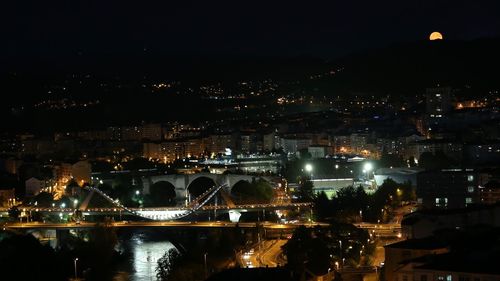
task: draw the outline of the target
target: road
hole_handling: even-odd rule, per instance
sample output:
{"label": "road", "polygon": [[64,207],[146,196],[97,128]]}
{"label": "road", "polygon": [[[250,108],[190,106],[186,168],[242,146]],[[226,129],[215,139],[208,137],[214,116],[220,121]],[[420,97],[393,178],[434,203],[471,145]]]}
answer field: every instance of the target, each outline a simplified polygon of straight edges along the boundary
{"label": "road", "polygon": [[277,267],[278,265],[282,265],[285,263],[279,258],[282,252],[281,248],[288,240],[278,239],[276,240],[265,240],[255,246],[249,250],[239,255],[238,259],[240,266],[252,268],[257,267]]}
{"label": "road", "polygon": [[261,252],[259,256],[260,257],[260,261],[261,267],[276,267],[283,264],[283,262],[280,258],[282,251],[281,247],[286,244],[287,240],[279,239],[281,240],[274,240],[268,241],[269,246],[266,248],[261,250]]}
{"label": "road", "polygon": [[[206,205],[201,207],[200,210],[205,210],[205,211],[217,209],[218,210],[239,210],[268,209],[273,210],[277,209],[300,208],[306,208],[311,207],[312,203],[302,203],[280,202],[279,203],[263,204],[252,204],[236,205],[232,207],[225,205]],[[65,213],[74,213],[76,208],[45,207],[31,206],[18,206],[18,209],[22,211],[42,212]],[[128,208],[129,210],[138,212],[139,211],[155,211],[159,212],[170,211],[177,211],[188,210],[191,208],[183,207],[151,207],[147,208]],[[102,208],[86,208],[83,212],[93,212],[98,213],[105,212],[107,213],[124,211],[117,207],[104,207]],[[0,208],[0,212],[7,212],[10,208]]]}
{"label": "road", "polygon": [[402,206],[394,210],[394,216],[390,223],[393,223],[400,224],[404,216],[405,215],[413,212],[417,209],[417,205],[415,204],[412,204],[408,205]]}
{"label": "road", "polygon": [[401,226],[400,224],[394,223],[383,224],[365,223],[356,223],[355,226],[359,228],[365,229],[369,232],[371,240],[372,239],[378,238],[391,239],[397,239],[402,237]]}
{"label": "road", "polygon": [[[258,224],[254,222],[244,222],[236,223],[220,221],[210,222],[202,222],[160,221],[140,221],[136,222],[120,221],[111,223],[111,226],[116,227],[124,227],[128,228],[139,227],[162,227],[197,228],[230,228],[238,226],[242,228],[255,228]],[[82,222],[78,223],[71,222],[69,223],[46,223],[38,222],[18,223],[20,222],[12,223],[6,223],[1,227],[15,229],[64,229],[87,228],[95,227],[98,223],[92,222]],[[330,225],[326,223],[305,223],[283,224],[268,222],[263,222],[259,224],[266,229],[293,229],[303,225],[306,227],[314,227],[318,226],[327,227]]]}

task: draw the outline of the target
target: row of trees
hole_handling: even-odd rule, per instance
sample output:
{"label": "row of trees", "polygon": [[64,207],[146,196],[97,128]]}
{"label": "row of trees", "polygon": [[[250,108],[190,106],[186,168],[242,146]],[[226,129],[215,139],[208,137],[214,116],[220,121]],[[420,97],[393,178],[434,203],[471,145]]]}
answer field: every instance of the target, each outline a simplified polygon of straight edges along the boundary
{"label": "row of trees", "polygon": [[0,271],[4,280],[68,280],[69,277],[74,276],[74,259],[78,258],[77,275],[84,276],[89,280],[100,280],[104,277],[109,277],[113,273],[110,269],[119,259],[119,254],[114,250],[118,240],[115,231],[108,223],[104,223],[88,231],[80,232],[78,236],[74,236],[68,235],[66,239],[59,241],[59,247],[54,249],[47,245],[42,245],[33,235],[22,235],[5,232],[0,232]]}
{"label": "row of trees", "polygon": [[314,229],[309,229],[303,226],[296,229],[292,237],[283,247],[283,251],[287,258],[287,266],[299,274],[307,270],[319,275],[327,274],[328,270],[337,267],[348,265],[352,266],[359,265],[366,265],[371,263],[371,257],[375,249],[375,244],[373,240],[370,240],[368,232],[357,228],[350,224],[334,223],[327,229],[318,227]]}
{"label": "row of trees", "polygon": [[268,203],[272,200],[273,196],[273,190],[270,184],[266,181],[262,179],[257,180],[253,179],[252,182],[245,181],[241,181],[234,186],[231,192],[237,203],[242,204],[264,203]]}
{"label": "row of trees", "polygon": [[361,185],[356,188],[351,186],[340,189],[333,198],[329,199],[323,191],[314,197],[314,206],[317,219],[322,220],[333,220],[347,222],[363,221],[376,222],[389,220],[393,209],[406,202],[415,200],[415,190],[410,183],[403,184],[399,184],[388,178],[373,194],[367,194]]}
{"label": "row of trees", "polygon": [[205,280],[207,276],[214,272],[229,268],[234,266],[233,260],[235,253],[243,249],[251,236],[250,240],[257,241],[257,232],[261,229],[246,233],[243,229],[236,226],[235,228],[227,229],[211,230],[205,233],[205,239],[198,239],[190,237],[185,237],[190,243],[183,244],[186,248],[183,252],[176,249],[171,249],[164,254],[157,262],[156,273],[157,280],[180,281],[198,281]]}

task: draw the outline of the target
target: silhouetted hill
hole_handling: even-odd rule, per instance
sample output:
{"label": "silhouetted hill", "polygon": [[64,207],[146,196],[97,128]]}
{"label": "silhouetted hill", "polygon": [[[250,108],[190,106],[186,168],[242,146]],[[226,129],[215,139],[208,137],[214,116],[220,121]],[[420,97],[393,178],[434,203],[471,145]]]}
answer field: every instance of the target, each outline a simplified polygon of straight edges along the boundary
{"label": "silhouetted hill", "polygon": [[499,87],[498,70],[500,63],[500,38],[469,41],[424,41],[392,46],[387,48],[373,50],[355,54],[332,62],[335,65],[342,65],[345,69],[340,74],[330,81],[332,89],[348,92],[355,92],[360,91],[384,93],[411,93],[437,84],[448,85],[459,88],[469,88],[480,91]]}

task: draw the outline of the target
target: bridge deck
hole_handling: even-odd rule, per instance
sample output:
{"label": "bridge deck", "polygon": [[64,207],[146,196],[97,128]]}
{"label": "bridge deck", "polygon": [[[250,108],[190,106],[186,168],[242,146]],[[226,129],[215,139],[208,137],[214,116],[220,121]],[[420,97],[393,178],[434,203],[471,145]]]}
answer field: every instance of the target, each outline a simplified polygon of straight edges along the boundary
{"label": "bridge deck", "polygon": [[[250,222],[243,222],[237,223],[217,221],[211,222],[191,222],[169,221],[147,221],[143,222],[114,222],[110,225],[114,227],[127,228],[159,227],[160,228],[232,228],[236,227],[245,228],[254,228],[259,225],[267,229],[294,229],[300,226],[311,227],[328,227],[329,224],[320,222],[308,223],[283,224],[267,222],[260,223]],[[32,222],[28,223],[7,223],[2,227],[13,229],[82,229],[95,227],[99,223],[92,222],[70,223],[51,223]]]}

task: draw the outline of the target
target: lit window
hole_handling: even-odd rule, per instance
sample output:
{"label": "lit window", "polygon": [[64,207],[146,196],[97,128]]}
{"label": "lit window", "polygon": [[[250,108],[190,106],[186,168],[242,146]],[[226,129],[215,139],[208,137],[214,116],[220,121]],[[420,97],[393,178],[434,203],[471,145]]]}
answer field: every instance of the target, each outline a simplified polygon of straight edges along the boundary
{"label": "lit window", "polygon": [[467,190],[469,193],[473,193],[474,191],[474,186],[468,186]]}
{"label": "lit window", "polygon": [[447,207],[448,203],[448,198],[435,198],[435,206],[438,207]]}
{"label": "lit window", "polygon": [[452,275],[447,275],[446,277],[446,281],[452,281]]}
{"label": "lit window", "polygon": [[471,182],[474,180],[474,176],[472,175],[468,175],[467,178],[468,181]]}

